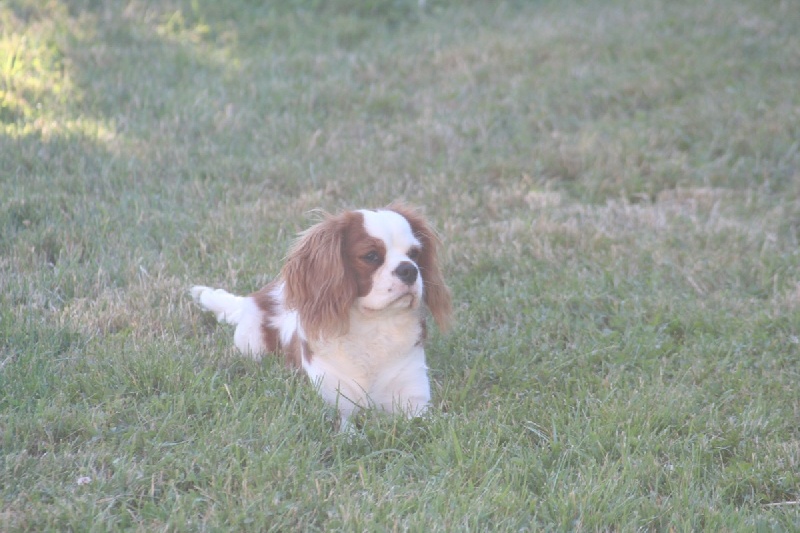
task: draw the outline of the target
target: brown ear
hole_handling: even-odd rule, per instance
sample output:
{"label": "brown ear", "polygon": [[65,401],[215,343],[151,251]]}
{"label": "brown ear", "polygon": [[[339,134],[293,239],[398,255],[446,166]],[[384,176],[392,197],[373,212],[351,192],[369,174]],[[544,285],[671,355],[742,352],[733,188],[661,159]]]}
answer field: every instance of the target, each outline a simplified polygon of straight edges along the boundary
{"label": "brown ear", "polygon": [[308,339],[316,339],[346,332],[349,326],[349,311],[357,296],[357,282],[344,257],[345,232],[354,213],[347,212],[337,216],[325,215],[325,219],[302,233],[290,251],[282,271],[282,277],[285,283],[284,294],[287,307],[298,312],[303,329]]}
{"label": "brown ear", "polygon": [[437,234],[422,215],[414,208],[401,203],[393,203],[387,208],[402,215],[409,223],[415,236],[419,239],[422,245],[421,253],[417,261],[422,276],[424,287],[424,300],[440,330],[445,331],[449,328],[452,315],[452,306],[450,292],[443,278],[439,264],[438,251],[441,242]]}

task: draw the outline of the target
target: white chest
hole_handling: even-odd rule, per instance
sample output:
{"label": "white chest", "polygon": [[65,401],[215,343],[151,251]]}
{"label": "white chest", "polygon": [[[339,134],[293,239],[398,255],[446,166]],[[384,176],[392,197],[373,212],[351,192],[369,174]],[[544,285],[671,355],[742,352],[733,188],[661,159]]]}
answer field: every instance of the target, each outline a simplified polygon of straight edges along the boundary
{"label": "white chest", "polygon": [[424,350],[420,343],[422,328],[418,316],[396,316],[392,321],[383,316],[381,320],[353,320],[349,333],[330,341],[311,343],[312,355],[311,362],[304,361],[303,366],[313,383],[317,385],[323,398],[329,403],[337,406],[346,417],[356,408],[376,405],[392,413],[397,405],[414,404],[414,410],[418,411],[418,403],[426,404],[430,396]]}

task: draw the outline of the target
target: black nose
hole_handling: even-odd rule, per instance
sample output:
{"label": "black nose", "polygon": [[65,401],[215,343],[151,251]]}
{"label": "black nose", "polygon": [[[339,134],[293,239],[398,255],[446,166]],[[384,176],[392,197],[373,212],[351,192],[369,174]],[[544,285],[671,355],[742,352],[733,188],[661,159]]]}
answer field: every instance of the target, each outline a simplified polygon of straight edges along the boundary
{"label": "black nose", "polygon": [[418,270],[416,266],[412,263],[407,261],[402,261],[395,270],[394,273],[401,281],[407,285],[412,285],[416,281],[418,274]]}

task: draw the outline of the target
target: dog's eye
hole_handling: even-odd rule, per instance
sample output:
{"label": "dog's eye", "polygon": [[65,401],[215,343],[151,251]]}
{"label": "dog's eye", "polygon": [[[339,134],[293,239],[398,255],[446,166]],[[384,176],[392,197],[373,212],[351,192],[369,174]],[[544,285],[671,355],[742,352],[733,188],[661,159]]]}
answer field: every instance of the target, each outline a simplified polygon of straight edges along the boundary
{"label": "dog's eye", "polygon": [[408,251],[407,255],[412,261],[416,261],[419,258],[420,254],[420,249],[415,247],[413,248],[412,248]]}
{"label": "dog's eye", "polygon": [[362,259],[366,262],[374,265],[381,263],[381,257],[376,251],[372,251],[362,256]]}

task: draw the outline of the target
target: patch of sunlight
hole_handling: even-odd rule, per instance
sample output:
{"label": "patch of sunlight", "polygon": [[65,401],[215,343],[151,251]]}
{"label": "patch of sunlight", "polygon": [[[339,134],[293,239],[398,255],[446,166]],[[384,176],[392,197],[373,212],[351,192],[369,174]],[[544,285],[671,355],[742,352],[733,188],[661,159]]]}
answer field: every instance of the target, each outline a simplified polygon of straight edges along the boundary
{"label": "patch of sunlight", "polygon": [[208,39],[211,32],[210,26],[204,22],[203,18],[200,14],[196,2],[192,2],[192,12],[187,18],[183,12],[179,10],[165,16],[164,21],[157,26],[157,34],[163,38],[173,40],[177,42],[188,42],[194,44],[199,44]]}
{"label": "patch of sunlight", "polygon": [[219,68],[234,68],[239,62],[234,51],[235,45],[238,41],[238,27],[232,24],[212,25],[207,22],[203,9],[196,0],[192,0],[189,5],[173,11],[168,10],[158,16],[159,23],[154,28],[155,35],[165,43],[171,45],[175,45],[195,59]]}
{"label": "patch of sunlight", "polygon": [[42,101],[63,99],[73,89],[66,73],[59,50],[51,42],[39,35],[4,33],[0,38],[0,122],[7,123],[17,119],[27,119],[36,114],[38,108],[42,108]]}
{"label": "patch of sunlight", "polygon": [[0,7],[0,20],[4,26],[0,36],[0,134],[10,138],[37,137],[46,141],[57,136],[70,136],[77,135],[106,143],[115,138],[115,124],[85,116],[76,116],[71,110],[76,102],[80,102],[82,95],[69,76],[69,64],[62,44],[68,35],[79,36],[85,33],[84,24],[70,17],[66,6],[59,2],[49,2],[46,10],[32,10],[24,20],[8,7]]}
{"label": "patch of sunlight", "polygon": [[114,124],[83,117],[79,119],[61,119],[40,117],[32,121],[14,124],[0,124],[0,134],[12,138],[36,137],[45,142],[57,137],[66,137],[76,136],[97,141],[104,144],[110,144],[117,136]]}

